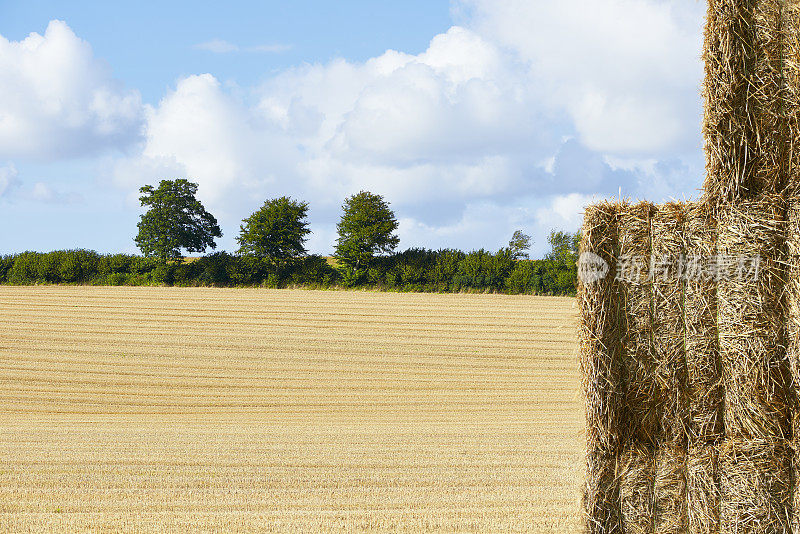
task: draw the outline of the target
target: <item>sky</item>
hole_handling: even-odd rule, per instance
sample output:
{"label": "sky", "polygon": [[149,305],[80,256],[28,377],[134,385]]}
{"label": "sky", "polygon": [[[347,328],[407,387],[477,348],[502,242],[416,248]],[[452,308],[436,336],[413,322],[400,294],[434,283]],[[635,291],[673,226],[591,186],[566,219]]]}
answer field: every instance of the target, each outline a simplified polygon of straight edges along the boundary
{"label": "sky", "polygon": [[139,215],[138,188],[164,179],[187,178],[199,184],[198,197],[217,218],[224,234],[217,249],[235,251],[240,222],[270,198],[287,195],[310,203],[310,252],[331,254],[344,198],[363,189],[383,195],[397,214],[401,248],[418,247],[498,250],[518,228],[533,236],[533,256],[544,255],[550,230],[577,231],[586,203],[619,195],[656,201],[696,198],[703,181],[701,36],[706,3],[681,0],[501,0],[309,1],[150,2],[25,1],[0,1],[0,254],[85,247],[103,252],[134,252]]}

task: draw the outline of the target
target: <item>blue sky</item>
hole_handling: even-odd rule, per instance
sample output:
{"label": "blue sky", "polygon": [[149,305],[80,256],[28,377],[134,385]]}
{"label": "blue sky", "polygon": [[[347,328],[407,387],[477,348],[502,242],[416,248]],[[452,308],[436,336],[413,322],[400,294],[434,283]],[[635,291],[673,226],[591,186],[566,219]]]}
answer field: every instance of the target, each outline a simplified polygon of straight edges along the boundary
{"label": "blue sky", "polygon": [[704,3],[662,0],[482,0],[380,2],[345,0],[280,2],[187,2],[155,3],[5,1],[0,10],[0,253],[77,247],[132,252],[138,217],[137,187],[168,177],[186,177],[200,183],[199,197],[220,220],[224,234],[220,248],[234,251],[239,222],[268,198],[287,194],[310,201],[313,252],[330,253],[342,199],[363,188],[385,195],[400,218],[401,246],[499,248],[518,227],[534,236],[534,255],[544,252],[549,229],[577,230],[583,206],[594,198],[622,194],[656,200],[695,196],[702,181],[699,86],[702,72],[699,57]]}

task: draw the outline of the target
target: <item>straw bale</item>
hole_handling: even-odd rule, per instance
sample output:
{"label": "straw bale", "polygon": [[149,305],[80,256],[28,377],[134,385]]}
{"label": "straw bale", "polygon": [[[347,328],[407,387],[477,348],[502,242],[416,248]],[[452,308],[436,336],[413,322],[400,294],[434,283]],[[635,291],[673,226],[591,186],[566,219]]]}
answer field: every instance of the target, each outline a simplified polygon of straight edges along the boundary
{"label": "straw bale", "polygon": [[786,181],[784,174],[789,137],[785,114],[786,86],[782,19],[785,0],[709,0],[704,49],[705,79],[703,92],[705,101],[704,132],[707,163],[706,195],[713,206],[781,191]]}
{"label": "straw bale", "polygon": [[624,420],[626,427],[624,434],[628,440],[641,440],[651,445],[655,444],[661,432],[661,420],[663,412],[656,376],[657,368],[652,346],[653,324],[653,289],[650,277],[651,239],[651,221],[654,209],[651,203],[642,202],[633,205],[625,204],[620,208],[619,227],[620,259],[617,272],[621,279],[619,283],[624,303],[624,335],[623,340],[625,385],[625,413]]}
{"label": "straw bale", "polygon": [[623,531],[627,534],[650,534],[654,532],[655,520],[654,498],[656,471],[656,456],[654,448],[635,440],[625,448],[620,457],[619,468],[619,486]]}
{"label": "straw bale", "polygon": [[688,407],[684,320],[685,285],[682,270],[684,243],[685,208],[683,204],[675,202],[656,207],[651,221],[652,243],[653,320],[652,331],[653,358],[655,365],[655,377],[659,402],[662,407],[661,440],[674,444],[686,444],[689,411]]}
{"label": "straw bale", "polygon": [[792,511],[791,510],[791,453],[785,442],[781,440],[771,442],[767,441],[726,440],[720,451],[720,472],[721,502],[720,507],[721,531],[728,533],[790,533]]}
{"label": "straw bale", "polygon": [[716,283],[713,277],[707,276],[708,260],[716,256],[716,222],[704,203],[689,203],[686,208],[685,243],[686,263],[685,316],[685,347],[690,413],[689,438],[697,442],[710,442],[723,438],[723,409],[724,393],[722,383],[716,320],[717,311]]}
{"label": "straw bale", "polygon": [[587,425],[587,450],[591,453],[615,453],[621,444],[621,410],[623,405],[622,354],[619,298],[613,272],[618,245],[616,235],[618,206],[609,202],[587,207],[582,234],[581,254],[595,254],[609,265],[608,275],[596,281],[579,282],[580,327],[579,332],[583,388],[585,398]]}
{"label": "straw bale", "polygon": [[687,465],[687,497],[688,519],[688,532],[692,534],[715,534],[719,532],[720,524],[720,499],[719,460],[718,448],[717,444],[694,443],[689,446]]}
{"label": "straw bale", "polygon": [[[718,323],[720,352],[725,390],[724,423],[727,438],[772,440],[789,437],[790,407],[790,372],[785,349],[785,306],[782,258],[784,253],[785,210],[779,198],[767,198],[728,206],[720,213],[718,251],[723,257],[731,260],[722,271],[718,284]],[[737,272],[738,258],[757,258],[758,268]]]}
{"label": "straw bale", "polygon": [[[796,407],[800,402],[800,262],[800,196],[792,195],[789,200],[788,213],[787,244],[787,252],[786,305],[787,309],[786,332],[787,336],[786,343],[787,357],[793,378],[792,399]],[[800,410],[793,410],[793,434],[796,441],[800,435]]]}
{"label": "straw bale", "polygon": [[654,530],[655,534],[682,534],[687,532],[688,526],[687,487],[687,458],[686,449],[682,446],[668,444],[660,447],[656,453],[656,470],[654,486],[654,511],[655,519]]}
{"label": "straw bale", "polygon": [[617,460],[617,454],[595,453],[588,453],[587,458],[587,468],[583,496],[584,530],[585,534],[617,534],[622,532],[619,502],[619,487],[616,476]]}

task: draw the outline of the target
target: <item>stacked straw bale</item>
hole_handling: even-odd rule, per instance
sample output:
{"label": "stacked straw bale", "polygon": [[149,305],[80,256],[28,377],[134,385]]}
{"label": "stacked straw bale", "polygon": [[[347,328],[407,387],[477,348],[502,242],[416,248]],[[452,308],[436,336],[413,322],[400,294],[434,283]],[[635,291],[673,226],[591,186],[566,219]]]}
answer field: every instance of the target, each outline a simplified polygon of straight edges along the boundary
{"label": "stacked straw bale", "polygon": [[721,502],[720,507],[722,532],[789,532],[791,509],[789,489],[792,485],[790,468],[791,410],[791,381],[784,340],[784,277],[785,207],[781,197],[764,195],[760,198],[727,205],[721,213],[717,249],[727,258],[756,258],[761,262],[757,270],[720,277],[717,291],[720,356],[725,393],[724,412],[725,441],[720,451]]}
{"label": "stacked straw bale", "polygon": [[684,203],[674,202],[654,208],[651,224],[652,248],[651,275],[653,294],[652,350],[655,367],[654,379],[661,412],[661,422],[656,451],[656,471],[654,493],[655,533],[686,533],[688,526],[687,491],[687,431],[689,423],[689,398],[687,392],[687,372],[685,348],[685,283],[682,271],[682,260],[685,256],[685,239],[686,207]]}
{"label": "stacked straw bale", "polygon": [[661,430],[663,409],[655,377],[657,370],[652,341],[653,331],[653,286],[650,274],[650,261],[652,248],[651,233],[651,220],[654,214],[654,205],[645,201],[635,204],[624,203],[619,206],[619,254],[626,264],[619,266],[619,289],[623,305],[622,327],[623,331],[623,369],[625,382],[623,432],[626,441],[637,440],[654,448]]}
{"label": "stacked straw bale", "polygon": [[583,249],[606,257],[612,275],[598,283],[581,285],[582,361],[587,399],[588,473],[585,510],[589,532],[800,533],[800,0],[709,0],[703,57],[706,63],[704,132],[707,174],[702,202],[654,205],[649,202],[605,204],[587,211]]}
{"label": "stacked straw bale", "polygon": [[685,353],[687,372],[687,389],[689,400],[687,487],[688,526],[691,533],[719,533],[719,505],[720,499],[718,447],[724,436],[723,415],[724,394],[717,331],[716,280],[707,274],[709,260],[716,257],[716,223],[705,203],[687,203],[685,229],[686,278],[684,312]]}
{"label": "stacked straw bale", "polygon": [[617,234],[618,206],[611,203],[604,203],[587,208],[582,234],[581,255],[592,254],[607,264],[610,274],[592,283],[579,283],[581,326],[580,331],[581,363],[584,393],[586,401],[587,437],[587,474],[583,500],[588,532],[601,534],[621,531],[617,476],[617,455],[622,442],[623,383],[622,378],[621,312],[616,283],[612,275],[619,247]]}
{"label": "stacked straw bale", "polygon": [[707,159],[706,198],[714,206],[782,190],[787,179],[781,171],[781,161],[787,138],[784,103],[785,79],[784,23],[786,15],[787,0],[709,0],[704,50],[705,72],[704,92],[705,102],[704,134]]}

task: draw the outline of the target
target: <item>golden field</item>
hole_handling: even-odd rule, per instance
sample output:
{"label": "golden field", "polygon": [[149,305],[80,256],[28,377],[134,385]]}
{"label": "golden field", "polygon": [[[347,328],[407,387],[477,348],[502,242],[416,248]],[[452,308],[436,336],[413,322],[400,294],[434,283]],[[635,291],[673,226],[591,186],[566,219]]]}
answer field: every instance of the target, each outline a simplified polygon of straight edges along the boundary
{"label": "golden field", "polygon": [[575,336],[577,313],[573,299],[491,295],[438,295],[361,292],[219,289],[54,287],[0,287],[0,532],[224,532],[453,531],[476,532],[576,532],[579,521],[579,494],[583,468],[583,417]]}

